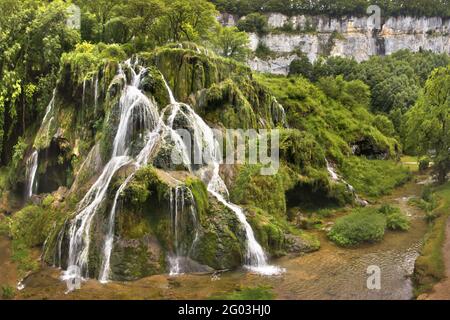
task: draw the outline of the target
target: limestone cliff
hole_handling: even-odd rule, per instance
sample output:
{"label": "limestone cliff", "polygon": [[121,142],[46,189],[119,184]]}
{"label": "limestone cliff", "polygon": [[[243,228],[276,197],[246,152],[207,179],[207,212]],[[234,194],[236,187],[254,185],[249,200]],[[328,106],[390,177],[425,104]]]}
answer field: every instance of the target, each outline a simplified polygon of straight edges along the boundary
{"label": "limestone cliff", "polygon": [[[250,34],[250,47],[254,52],[260,43],[265,44],[273,53],[269,59],[252,58],[249,62],[251,68],[258,71],[279,74],[287,74],[290,62],[296,58],[299,51],[305,53],[311,61],[315,61],[321,56],[336,56],[351,57],[358,61],[363,61],[374,55],[388,55],[401,49],[408,49],[412,51],[427,50],[438,53],[450,53],[450,19],[445,19],[438,17],[390,17],[381,20],[381,26],[376,28],[369,17],[349,17],[333,18],[325,16],[309,16],[303,15],[290,17],[277,13],[268,14],[268,23],[271,31],[265,35]],[[236,25],[238,18],[228,14],[221,14],[220,21],[226,25]]]}

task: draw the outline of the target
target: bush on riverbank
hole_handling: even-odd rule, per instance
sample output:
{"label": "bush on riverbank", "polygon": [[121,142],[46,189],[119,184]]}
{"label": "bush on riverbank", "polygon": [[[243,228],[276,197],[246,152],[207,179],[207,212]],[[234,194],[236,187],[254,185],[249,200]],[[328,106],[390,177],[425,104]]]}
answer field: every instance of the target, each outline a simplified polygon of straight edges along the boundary
{"label": "bush on riverbank", "polygon": [[271,300],[275,299],[275,295],[271,287],[265,286],[259,286],[255,287],[246,287],[240,288],[232,292],[227,293],[223,294],[216,294],[211,296],[209,300]]}
{"label": "bush on riverbank", "polygon": [[394,207],[388,204],[382,206],[379,210],[379,212],[383,214],[386,218],[387,228],[391,230],[406,231],[410,228],[410,222],[406,215],[402,213],[400,209],[396,207]]}
{"label": "bush on riverbank", "polygon": [[329,237],[332,241],[341,246],[352,246],[366,242],[376,242],[381,240],[384,235],[386,227],[386,218],[382,215],[374,208],[364,208],[362,209],[358,209],[346,216],[337,219],[334,225],[328,234]]}
{"label": "bush on riverbank", "polygon": [[431,290],[434,285],[445,277],[445,264],[443,258],[443,248],[445,240],[445,231],[450,209],[450,183],[448,183],[435,190],[435,196],[438,197],[441,203],[439,207],[432,211],[432,215],[434,219],[430,221],[430,225],[429,230],[425,238],[425,242],[421,250],[421,254],[416,260],[414,273],[415,291],[416,296]]}

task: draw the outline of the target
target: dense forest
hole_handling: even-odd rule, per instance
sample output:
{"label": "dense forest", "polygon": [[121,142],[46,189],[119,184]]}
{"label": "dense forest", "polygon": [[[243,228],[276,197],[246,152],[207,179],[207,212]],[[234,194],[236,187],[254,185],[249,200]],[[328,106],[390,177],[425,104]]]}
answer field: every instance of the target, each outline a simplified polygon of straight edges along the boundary
{"label": "dense forest", "polygon": [[[379,245],[388,233],[393,240],[423,239],[428,225],[428,236],[415,274],[416,294],[425,292],[444,275],[441,250],[449,202],[450,142],[450,55],[422,51],[414,53],[403,49],[388,56],[375,56],[360,63],[345,57],[321,57],[312,64],[302,51],[290,65],[289,76],[255,73],[245,63],[257,53],[250,52],[248,32],[263,30],[268,22],[260,14],[234,27],[224,27],[216,20],[221,10],[243,16],[252,13],[280,12],[288,14],[365,15],[366,0],[343,1],[261,0],[96,0],[51,1],[37,0],[0,0],[0,234],[11,242],[12,256],[19,280],[39,274],[57,281],[66,280],[132,281],[157,275],[214,274],[244,267],[255,274],[280,275],[285,271],[268,260],[289,255],[301,266],[303,254],[320,251],[322,241],[344,257],[361,244]],[[260,175],[263,164],[247,163],[222,164],[222,159],[193,165],[186,160],[191,154],[177,129],[192,133],[190,144],[214,158],[218,153],[212,129],[256,129],[279,133],[279,169],[274,175]],[[376,1],[388,15],[450,16],[448,0]],[[225,297],[275,297],[264,287],[236,292],[226,281],[226,288],[204,295],[228,293]],[[58,298],[61,290],[39,290],[39,286],[30,286],[29,296]],[[81,9],[79,29],[69,24],[74,3]],[[155,292],[142,298],[168,298],[172,293]],[[15,297],[10,285],[2,287],[4,297]],[[106,297],[123,298],[116,291],[109,290]],[[181,292],[184,297],[200,298],[192,292]],[[174,153],[182,160],[173,164]],[[412,275],[400,274],[401,281]],[[211,287],[209,277],[204,287]]]}
{"label": "dense forest", "polygon": [[313,1],[305,0],[211,0],[221,12],[225,12],[242,16],[252,13],[265,13],[274,12],[283,13],[287,15],[303,14],[312,15],[327,15],[335,17],[339,17],[348,15],[352,16],[361,16],[366,14],[367,8],[371,5],[378,5],[382,11],[382,16],[386,17],[393,16],[404,16],[431,17],[435,16],[442,17],[446,17],[450,16],[450,3],[446,0],[364,0],[317,0]]}

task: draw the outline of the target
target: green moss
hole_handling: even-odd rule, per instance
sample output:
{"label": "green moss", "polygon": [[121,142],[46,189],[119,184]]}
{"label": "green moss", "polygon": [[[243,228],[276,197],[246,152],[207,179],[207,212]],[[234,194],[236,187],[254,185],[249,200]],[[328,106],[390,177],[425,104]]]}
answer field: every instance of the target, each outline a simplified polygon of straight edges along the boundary
{"label": "green moss", "polygon": [[190,189],[193,195],[196,205],[197,212],[202,223],[205,223],[205,219],[207,218],[209,207],[208,191],[205,185],[201,180],[197,179],[188,178],[185,182],[186,186]]}
{"label": "green moss", "polygon": [[231,200],[236,203],[243,205],[249,205],[261,208],[270,214],[281,216],[286,214],[285,186],[282,174],[280,174],[269,176],[260,175],[261,165],[245,165],[240,168],[236,179],[230,192]]}
{"label": "green moss", "polygon": [[257,239],[260,244],[273,256],[280,256],[286,253],[285,246],[285,234],[289,233],[287,223],[282,219],[269,214],[258,208],[247,208],[249,212],[248,216],[248,220],[251,225]]}
{"label": "green moss", "polygon": [[237,267],[242,265],[244,255],[245,245],[244,241],[245,237],[245,232],[242,227],[235,214],[210,197],[210,205],[206,215],[201,221],[202,234],[194,253],[193,258],[200,263],[208,265],[216,269],[228,269]]}
{"label": "green moss", "polygon": [[11,225],[11,235],[14,240],[20,241],[27,246],[30,247],[38,246],[43,244],[50,230],[51,226],[52,214],[40,207],[31,205],[14,214]]}
{"label": "green moss", "polygon": [[169,189],[168,185],[160,180],[156,171],[152,166],[146,166],[146,167],[139,169],[135,174],[132,180],[124,190],[123,197],[128,203],[137,208],[142,205],[148,200],[151,195],[155,194],[160,201],[167,193]]}
{"label": "green moss", "polygon": [[275,299],[275,294],[271,287],[265,286],[259,286],[255,287],[244,287],[229,293],[217,294],[213,295],[208,299],[215,300],[271,300]]}

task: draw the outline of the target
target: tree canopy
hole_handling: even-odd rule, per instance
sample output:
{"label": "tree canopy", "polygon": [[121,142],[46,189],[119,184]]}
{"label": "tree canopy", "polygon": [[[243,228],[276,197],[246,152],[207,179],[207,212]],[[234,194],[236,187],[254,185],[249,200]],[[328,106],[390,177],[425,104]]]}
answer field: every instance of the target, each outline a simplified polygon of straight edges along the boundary
{"label": "tree canopy", "polygon": [[419,154],[431,156],[434,162],[434,169],[440,183],[445,182],[448,172],[450,172],[450,65],[449,67],[436,69],[432,74],[426,83],[424,90],[416,104],[406,115],[408,132],[407,147],[418,152]]}

